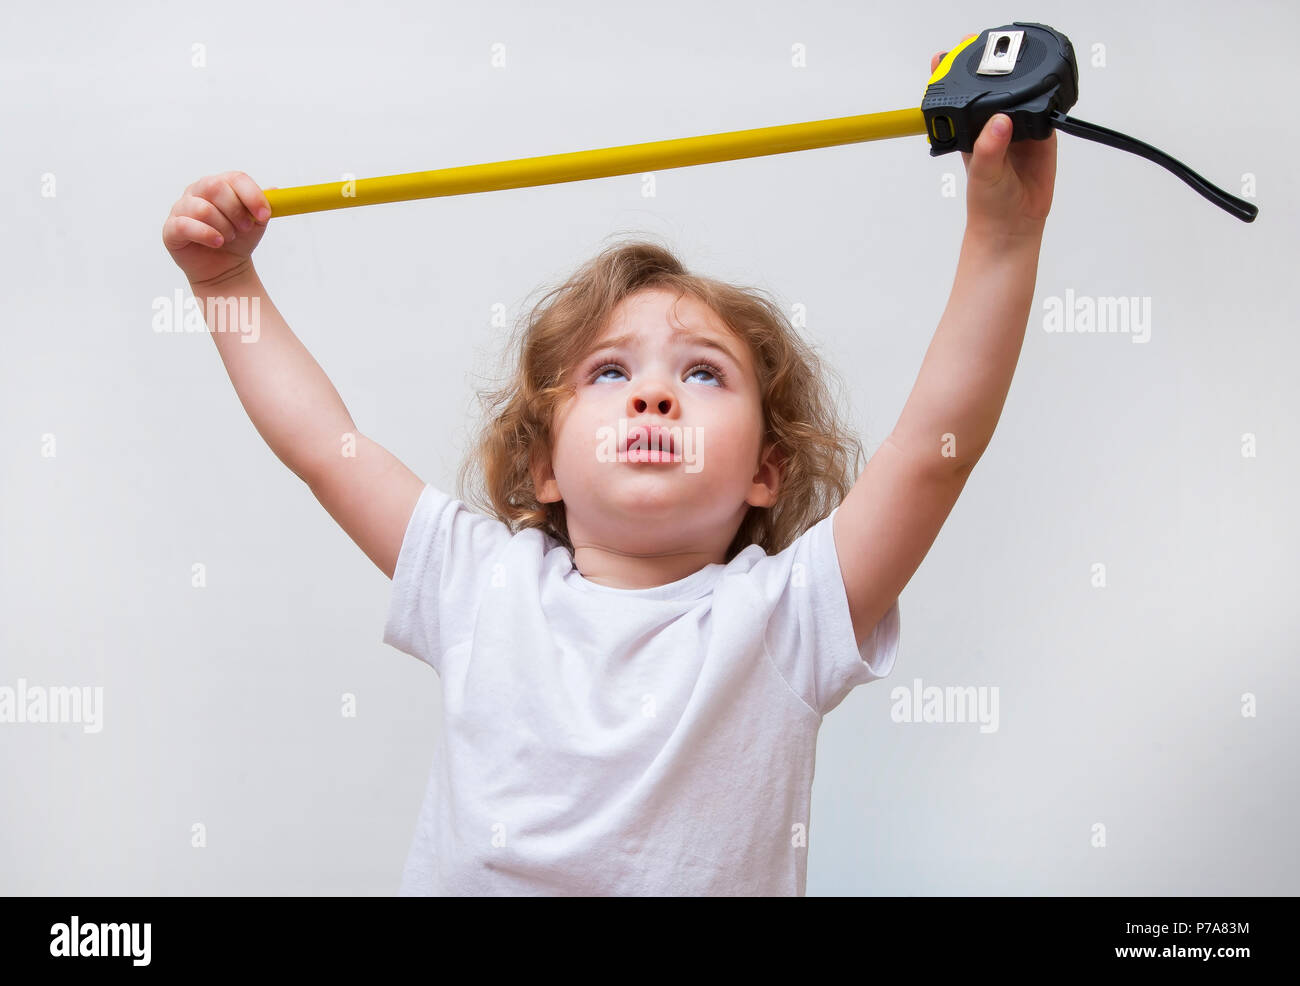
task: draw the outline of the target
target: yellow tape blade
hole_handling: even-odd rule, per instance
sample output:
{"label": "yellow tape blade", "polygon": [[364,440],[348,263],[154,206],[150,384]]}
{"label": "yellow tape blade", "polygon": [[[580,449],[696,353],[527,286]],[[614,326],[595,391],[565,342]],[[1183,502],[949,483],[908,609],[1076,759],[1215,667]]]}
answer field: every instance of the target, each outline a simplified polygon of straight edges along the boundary
{"label": "yellow tape blade", "polygon": [[866,141],[927,133],[923,113],[917,108],[621,146],[372,178],[265,190],[274,217],[349,207],[576,181],[675,168]]}

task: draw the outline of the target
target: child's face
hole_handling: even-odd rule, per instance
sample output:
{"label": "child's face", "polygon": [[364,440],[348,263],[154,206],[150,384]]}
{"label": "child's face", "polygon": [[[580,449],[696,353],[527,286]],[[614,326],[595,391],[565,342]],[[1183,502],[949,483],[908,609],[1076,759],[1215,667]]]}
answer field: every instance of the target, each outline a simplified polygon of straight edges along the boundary
{"label": "child's face", "polygon": [[[715,313],[693,296],[653,287],[627,297],[614,311],[608,325],[570,377],[577,393],[557,410],[553,431],[553,459],[533,472],[540,501],[564,500],[569,534],[575,546],[599,546],[639,555],[705,551],[715,556],[725,550],[749,507],[772,505],[779,481],[778,471],[763,442],[763,422],[758,380],[747,343],[731,332]],[[638,438],[642,448],[672,450],[661,457],[670,461],[636,461]],[[670,338],[676,330],[700,335],[705,341]],[[670,322],[674,300],[678,322]],[[665,428],[665,433],[647,431],[652,426]]]}

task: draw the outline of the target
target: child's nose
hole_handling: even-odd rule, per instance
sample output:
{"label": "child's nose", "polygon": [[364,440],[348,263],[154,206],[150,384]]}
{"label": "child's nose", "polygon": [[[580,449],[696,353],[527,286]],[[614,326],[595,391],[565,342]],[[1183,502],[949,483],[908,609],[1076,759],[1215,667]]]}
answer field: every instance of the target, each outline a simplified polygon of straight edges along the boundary
{"label": "child's nose", "polygon": [[667,391],[652,387],[642,388],[630,401],[630,409],[636,414],[644,413],[648,408],[653,407],[659,414],[668,414],[674,409],[674,402],[672,397]]}

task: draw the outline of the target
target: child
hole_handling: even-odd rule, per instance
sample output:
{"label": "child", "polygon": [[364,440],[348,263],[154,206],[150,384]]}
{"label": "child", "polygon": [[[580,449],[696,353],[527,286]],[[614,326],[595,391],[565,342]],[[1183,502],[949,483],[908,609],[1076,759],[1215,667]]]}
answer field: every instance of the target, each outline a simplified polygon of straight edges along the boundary
{"label": "child", "polygon": [[899,639],[898,595],[920,564],[995,430],[1023,340],[1055,174],[1055,137],[1010,145],[999,115],[985,126],[967,166],[967,222],[952,294],[899,421],[854,482],[859,446],[842,430],[815,359],[775,305],[744,290],[689,274],[667,250],[644,241],[608,248],[535,307],[519,338],[515,379],[492,397],[487,423],[467,469],[481,469],[485,503],[480,511],[423,481],[358,430],[332,385],[274,308],[250,261],[270,212],[261,188],[239,171],[198,180],[177,203],[163,228],[163,241],[201,300],[234,296],[261,304],[255,345],[233,332],[211,333],[242,404],[271,448],[394,584],[383,640],[433,666],[445,695],[442,733],[400,889],[402,895],[804,895],[816,737],[822,719],[853,687],[891,673]]}

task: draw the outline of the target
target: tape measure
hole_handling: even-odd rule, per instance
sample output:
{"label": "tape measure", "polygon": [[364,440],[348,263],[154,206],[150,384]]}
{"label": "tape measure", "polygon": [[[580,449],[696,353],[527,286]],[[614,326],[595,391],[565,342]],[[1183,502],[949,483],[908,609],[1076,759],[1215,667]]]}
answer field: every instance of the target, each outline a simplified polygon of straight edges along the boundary
{"label": "tape measure", "polygon": [[1167,154],[1135,138],[1065,115],[1078,99],[1078,71],[1073,47],[1068,38],[1044,24],[1016,22],[971,36],[945,55],[929,80],[921,106],[933,157],[956,150],[970,152],[985,123],[995,114],[1004,113],[1013,121],[1012,140],[1044,139],[1055,129],[1137,154],[1166,168],[1210,201],[1244,221],[1252,223],[1258,212],[1257,206],[1222,190]]}
{"label": "tape measure", "polygon": [[1169,170],[1207,199],[1246,222],[1254,221],[1258,207],[1217,187],[1169,155],[1134,138],[1066,115],[1078,98],[1078,73],[1073,47],[1066,36],[1043,24],[1015,22],[971,36],[945,54],[928,81],[921,107],[854,116],[388,176],[265,190],[274,217],[374,204],[559,183],[647,172],[881,139],[926,134],[932,156],[971,150],[986,121],[999,112],[1013,120],[1012,140],[1046,139],[1054,129],[1137,154]]}

